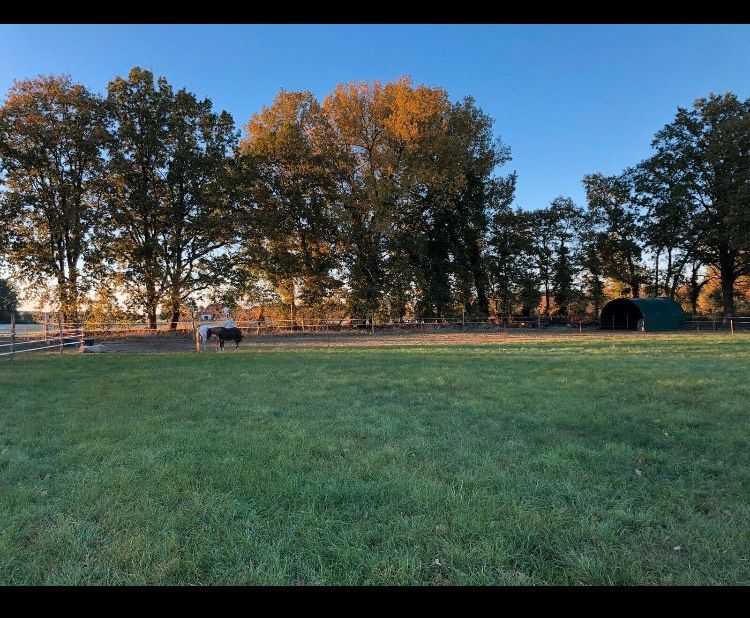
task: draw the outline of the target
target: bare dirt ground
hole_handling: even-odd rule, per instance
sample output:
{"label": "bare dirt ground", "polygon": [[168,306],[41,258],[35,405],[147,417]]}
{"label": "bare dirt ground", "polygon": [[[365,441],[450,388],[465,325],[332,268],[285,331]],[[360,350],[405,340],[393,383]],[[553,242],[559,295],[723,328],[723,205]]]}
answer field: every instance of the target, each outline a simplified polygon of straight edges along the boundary
{"label": "bare dirt ground", "polygon": [[[580,334],[577,329],[507,329],[489,327],[464,331],[457,328],[429,329],[377,329],[373,335],[369,330],[275,334],[264,334],[246,333],[239,349],[266,348],[302,348],[396,346],[466,345],[496,344],[598,336],[627,337],[673,335],[677,333],[661,333],[611,332],[584,329]],[[186,331],[170,332],[161,331],[153,334],[105,335],[87,337],[87,343],[103,343],[107,353],[130,354],[152,354],[196,351],[192,333]],[[207,348],[207,352],[218,352],[218,342],[213,338]],[[225,351],[234,351],[234,342],[226,342]],[[689,333],[694,336],[700,333]]]}

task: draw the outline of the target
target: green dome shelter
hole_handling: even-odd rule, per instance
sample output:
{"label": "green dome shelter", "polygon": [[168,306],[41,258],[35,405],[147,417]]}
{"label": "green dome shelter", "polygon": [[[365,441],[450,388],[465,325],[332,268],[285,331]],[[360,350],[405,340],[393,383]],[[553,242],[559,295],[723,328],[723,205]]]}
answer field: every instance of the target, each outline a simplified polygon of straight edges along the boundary
{"label": "green dome shelter", "polygon": [[685,314],[681,306],[671,299],[659,297],[660,298],[621,298],[615,299],[605,304],[601,311],[600,318],[600,330],[635,330],[656,331],[672,331],[685,330]]}

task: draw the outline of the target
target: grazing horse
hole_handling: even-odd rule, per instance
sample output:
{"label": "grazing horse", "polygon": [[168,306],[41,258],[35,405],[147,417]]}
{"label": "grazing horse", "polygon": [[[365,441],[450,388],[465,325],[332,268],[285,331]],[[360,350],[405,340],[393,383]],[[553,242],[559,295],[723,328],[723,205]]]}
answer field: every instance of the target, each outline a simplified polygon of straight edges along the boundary
{"label": "grazing horse", "polygon": [[218,337],[220,350],[224,351],[224,344],[225,340],[233,340],[236,345],[235,350],[238,350],[239,344],[243,337],[241,330],[236,327],[213,327],[206,330],[206,342],[208,342],[212,336]]}

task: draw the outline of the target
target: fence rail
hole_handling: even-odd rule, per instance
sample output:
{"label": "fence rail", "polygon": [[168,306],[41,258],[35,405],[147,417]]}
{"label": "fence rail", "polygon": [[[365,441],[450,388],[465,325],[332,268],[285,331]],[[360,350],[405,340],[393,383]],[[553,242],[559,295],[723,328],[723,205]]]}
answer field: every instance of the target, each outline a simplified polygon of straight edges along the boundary
{"label": "fence rail", "polygon": [[[465,316],[460,317],[391,319],[384,319],[374,316],[367,319],[328,317],[285,319],[240,320],[234,321],[237,327],[249,334],[279,334],[290,333],[350,331],[365,330],[371,332],[393,329],[472,329],[489,327],[507,329],[562,329],[568,332],[581,332],[595,329],[608,330],[597,317],[526,316],[522,315],[497,316],[486,319],[472,319]],[[202,321],[196,319],[174,323],[170,321],[158,321],[154,330],[146,321],[120,322],[68,322],[47,314],[43,324],[23,325],[23,330],[19,330],[12,315],[10,328],[0,329],[0,357],[10,357],[12,362],[14,355],[36,351],[57,349],[61,354],[64,348],[83,344],[86,336],[106,337],[110,335],[126,335],[163,333],[173,330],[192,332],[194,337],[200,325],[221,326],[226,320]],[[750,331],[750,316],[737,317],[709,316],[690,316],[684,324],[687,331],[714,331],[721,332]]]}
{"label": "fence rail", "polygon": [[12,313],[10,328],[0,330],[0,357],[8,357],[12,363],[15,355],[45,350],[57,349],[61,355],[65,347],[83,345],[84,339],[84,329],[80,324],[64,323],[59,319],[51,324],[48,316],[45,317],[44,328],[35,331],[31,330],[17,331],[14,315]]}

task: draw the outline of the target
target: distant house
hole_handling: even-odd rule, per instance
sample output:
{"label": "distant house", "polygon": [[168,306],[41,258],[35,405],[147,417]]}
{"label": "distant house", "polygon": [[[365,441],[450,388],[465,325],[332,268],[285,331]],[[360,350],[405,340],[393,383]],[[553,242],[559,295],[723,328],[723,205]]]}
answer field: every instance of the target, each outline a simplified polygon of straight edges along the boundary
{"label": "distant house", "polygon": [[199,313],[199,317],[200,321],[216,321],[225,319],[229,313],[230,309],[219,304],[214,303],[206,306]]}

